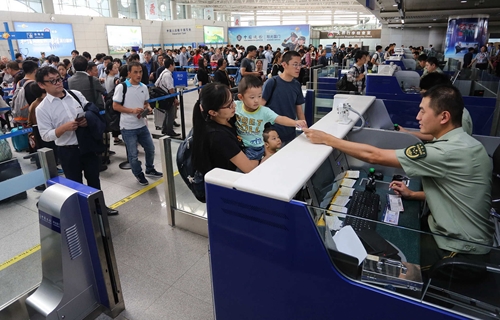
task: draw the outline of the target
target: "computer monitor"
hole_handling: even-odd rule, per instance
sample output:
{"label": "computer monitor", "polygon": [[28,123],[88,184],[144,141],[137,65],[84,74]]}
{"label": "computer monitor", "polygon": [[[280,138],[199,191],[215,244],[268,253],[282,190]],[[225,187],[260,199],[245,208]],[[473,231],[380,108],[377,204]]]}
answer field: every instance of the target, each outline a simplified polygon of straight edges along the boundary
{"label": "computer monitor", "polygon": [[312,205],[320,208],[327,209],[332,199],[339,187],[342,174],[349,169],[345,154],[335,149],[332,152],[311,177],[306,185],[309,190],[309,193],[312,199]]}

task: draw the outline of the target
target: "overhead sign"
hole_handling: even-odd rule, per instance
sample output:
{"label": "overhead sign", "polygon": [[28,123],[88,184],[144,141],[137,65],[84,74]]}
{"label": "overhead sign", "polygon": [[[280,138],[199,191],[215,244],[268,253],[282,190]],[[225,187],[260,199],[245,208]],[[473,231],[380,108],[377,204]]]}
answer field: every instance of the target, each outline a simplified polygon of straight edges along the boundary
{"label": "overhead sign", "polygon": [[340,31],[322,32],[320,34],[320,39],[351,39],[355,38],[358,39],[362,39],[381,38],[381,29],[375,29],[373,30],[344,30]]}
{"label": "overhead sign", "polygon": [[310,25],[280,25],[278,26],[266,26],[244,27],[228,27],[228,39],[230,44],[240,44],[246,47],[252,45],[258,46],[264,44],[270,44],[274,50],[278,47],[287,47],[291,50],[298,50],[300,45],[308,46],[310,39]]}
{"label": "overhead sign", "polygon": [[5,32],[2,34],[2,38],[6,40],[8,39],[12,40],[31,39],[50,39],[51,37],[50,32]]}

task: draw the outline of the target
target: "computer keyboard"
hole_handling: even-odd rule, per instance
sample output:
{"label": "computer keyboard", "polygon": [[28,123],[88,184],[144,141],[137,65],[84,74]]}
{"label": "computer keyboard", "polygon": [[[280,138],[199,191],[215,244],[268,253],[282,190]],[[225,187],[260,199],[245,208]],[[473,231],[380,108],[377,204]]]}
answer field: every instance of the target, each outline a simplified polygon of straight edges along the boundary
{"label": "computer keyboard", "polygon": [[[346,216],[344,221],[344,225],[350,225],[356,231],[367,230],[365,229],[375,230],[376,226],[376,222],[370,221],[371,220],[377,221],[380,202],[380,197],[378,194],[365,191],[359,191],[355,190],[350,200],[349,208],[347,213],[352,216]],[[366,218],[364,219],[360,219],[355,217]]]}

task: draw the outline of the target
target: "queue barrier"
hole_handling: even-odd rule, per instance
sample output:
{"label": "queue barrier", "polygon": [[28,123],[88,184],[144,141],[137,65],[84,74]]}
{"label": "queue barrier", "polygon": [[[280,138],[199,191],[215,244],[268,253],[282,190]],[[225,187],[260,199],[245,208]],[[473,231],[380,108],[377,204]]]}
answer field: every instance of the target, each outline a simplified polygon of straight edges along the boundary
{"label": "queue barrier", "polygon": [[[0,308],[0,319],[63,319],[70,320],[95,318],[103,312],[112,317],[117,317],[125,308],[104,198],[101,191],[58,176],[53,149],[43,148],[36,152],[41,164],[40,169],[0,182],[0,201],[20,192],[26,191],[40,184],[48,185],[47,189],[43,192],[37,205],[40,229],[40,240],[42,279],[41,283],[33,285],[21,295],[14,298]],[[5,162],[18,161],[14,159]]]}

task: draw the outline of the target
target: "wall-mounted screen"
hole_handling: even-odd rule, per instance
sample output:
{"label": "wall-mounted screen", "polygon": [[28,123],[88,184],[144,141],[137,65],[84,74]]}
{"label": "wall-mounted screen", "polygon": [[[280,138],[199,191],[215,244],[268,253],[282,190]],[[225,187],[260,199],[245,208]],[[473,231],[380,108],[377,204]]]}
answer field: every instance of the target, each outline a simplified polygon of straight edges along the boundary
{"label": "wall-mounted screen", "polygon": [[204,26],[204,40],[205,44],[220,44],[225,43],[224,27],[212,26]]}
{"label": "wall-mounted screen", "polygon": [[72,26],[71,24],[47,23],[23,22],[13,22],[15,31],[20,32],[40,31],[45,32],[50,32],[52,38],[48,39],[35,39],[17,40],[19,51],[25,56],[32,56],[39,57],[41,52],[45,52],[46,56],[53,54],[57,56],[70,56],[72,50],[75,50],[75,44]]}
{"label": "wall-mounted screen", "polygon": [[122,54],[126,52],[133,47],[142,47],[142,34],[141,27],[133,26],[106,26],[109,51],[110,54]]}

